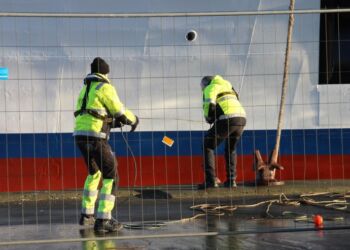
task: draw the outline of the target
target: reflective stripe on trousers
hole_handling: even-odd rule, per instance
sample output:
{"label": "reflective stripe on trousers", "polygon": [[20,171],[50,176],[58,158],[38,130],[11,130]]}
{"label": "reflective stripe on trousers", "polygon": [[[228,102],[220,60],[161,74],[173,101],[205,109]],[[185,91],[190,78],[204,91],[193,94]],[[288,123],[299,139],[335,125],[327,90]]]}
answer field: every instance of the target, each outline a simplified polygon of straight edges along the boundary
{"label": "reflective stripe on trousers", "polygon": [[101,191],[101,193],[99,199],[99,203],[97,217],[99,219],[110,219],[112,218],[111,213],[114,207],[115,203],[115,196],[111,194],[114,186],[114,179],[107,179],[103,180],[103,185]]}
{"label": "reflective stripe on trousers", "polygon": [[98,193],[97,189],[101,178],[101,173],[102,172],[98,171],[96,173],[92,175],[88,175],[85,181],[83,193],[82,202],[82,213],[90,215],[94,214],[95,203],[97,198]]}

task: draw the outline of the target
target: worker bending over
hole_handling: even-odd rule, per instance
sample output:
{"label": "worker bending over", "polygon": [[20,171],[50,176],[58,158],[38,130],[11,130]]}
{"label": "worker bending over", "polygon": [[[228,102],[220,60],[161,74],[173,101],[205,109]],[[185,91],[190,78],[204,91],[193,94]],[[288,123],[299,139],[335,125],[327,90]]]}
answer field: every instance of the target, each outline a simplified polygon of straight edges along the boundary
{"label": "worker bending over", "polygon": [[204,141],[204,161],[205,179],[204,183],[198,185],[198,189],[214,188],[218,186],[215,170],[215,159],[214,150],[224,141],[226,141],[225,150],[226,174],[227,178],[224,184],[225,187],[236,188],[236,166],[237,162],[236,147],[246,124],[246,114],[244,109],[239,101],[239,98],[237,93],[232,86],[230,82],[218,75],[213,76],[204,76],[201,81],[201,86],[203,93],[203,107],[205,119],[209,124],[213,124],[205,136]]}

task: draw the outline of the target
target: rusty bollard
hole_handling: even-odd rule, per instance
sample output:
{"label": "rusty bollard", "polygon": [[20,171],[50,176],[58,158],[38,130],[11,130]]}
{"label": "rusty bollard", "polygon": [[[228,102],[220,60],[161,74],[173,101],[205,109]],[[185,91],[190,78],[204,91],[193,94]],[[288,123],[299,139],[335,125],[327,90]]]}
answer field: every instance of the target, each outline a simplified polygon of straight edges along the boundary
{"label": "rusty bollard", "polygon": [[269,158],[268,162],[264,162],[261,155],[259,150],[255,150],[254,157],[253,169],[256,171],[256,181],[257,185],[263,186],[267,186],[284,185],[284,181],[278,181],[275,176],[276,174],[276,169],[281,170],[285,169],[278,163],[277,162],[277,156],[274,150],[273,152],[272,152]]}

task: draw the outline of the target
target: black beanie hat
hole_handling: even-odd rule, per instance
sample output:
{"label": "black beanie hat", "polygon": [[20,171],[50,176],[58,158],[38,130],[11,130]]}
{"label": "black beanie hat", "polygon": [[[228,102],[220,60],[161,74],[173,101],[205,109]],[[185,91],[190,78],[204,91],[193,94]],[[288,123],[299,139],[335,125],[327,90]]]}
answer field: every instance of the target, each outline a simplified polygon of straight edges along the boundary
{"label": "black beanie hat", "polygon": [[91,73],[95,73],[108,74],[109,72],[109,66],[102,58],[98,57],[96,57],[91,64]]}
{"label": "black beanie hat", "polygon": [[214,78],[214,76],[204,76],[201,81],[201,85],[200,83],[202,90],[210,84],[210,83]]}

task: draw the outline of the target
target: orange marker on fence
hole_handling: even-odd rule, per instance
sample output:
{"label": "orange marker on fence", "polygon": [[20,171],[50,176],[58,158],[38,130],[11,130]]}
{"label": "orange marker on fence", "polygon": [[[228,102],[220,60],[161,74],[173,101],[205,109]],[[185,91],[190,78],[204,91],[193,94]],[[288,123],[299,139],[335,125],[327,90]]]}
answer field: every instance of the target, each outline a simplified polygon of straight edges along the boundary
{"label": "orange marker on fence", "polygon": [[162,142],[166,145],[170,147],[173,145],[174,141],[174,140],[166,136],[164,136],[162,140]]}

